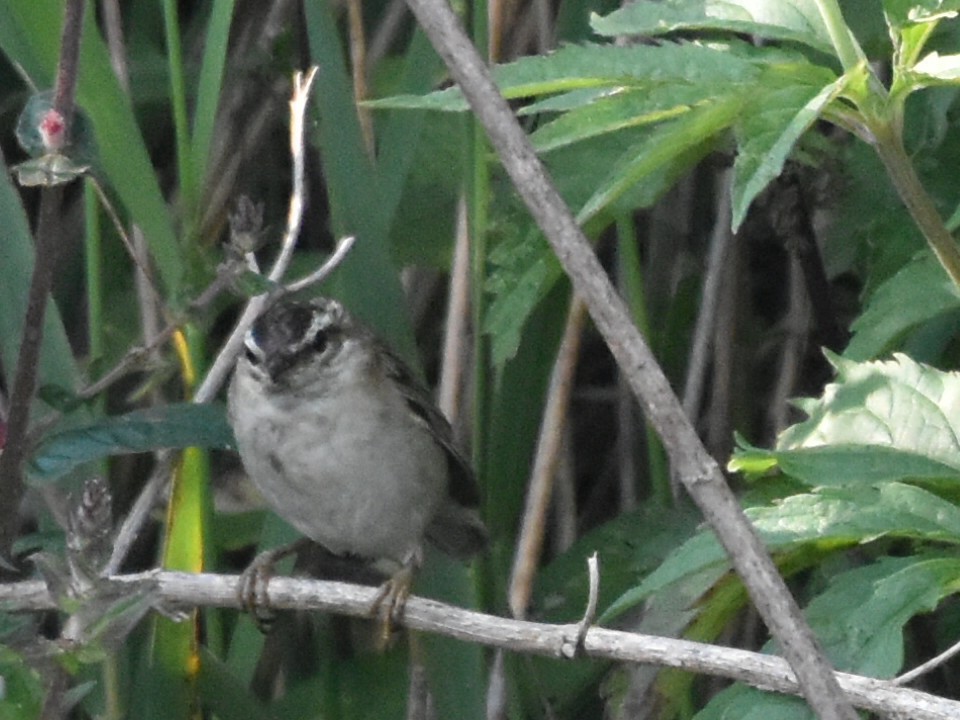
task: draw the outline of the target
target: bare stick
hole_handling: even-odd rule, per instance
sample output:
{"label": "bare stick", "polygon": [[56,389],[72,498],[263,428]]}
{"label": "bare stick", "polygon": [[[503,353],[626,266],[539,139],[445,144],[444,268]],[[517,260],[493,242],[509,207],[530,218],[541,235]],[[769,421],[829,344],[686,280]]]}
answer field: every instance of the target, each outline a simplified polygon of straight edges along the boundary
{"label": "bare stick", "polygon": [[541,552],[554,480],[561,456],[570,399],[574,384],[574,373],[579,355],[581,335],[586,317],[585,307],[580,299],[574,295],[570,302],[564,333],[550,379],[530,482],[508,591],[509,604],[513,616],[517,618],[525,617]]}
{"label": "bare stick", "polygon": [[[305,76],[298,72],[294,78],[291,105],[290,145],[293,162],[293,188],[289,205],[286,229],[281,244],[281,250],[267,278],[274,282],[280,282],[285,274],[292,256],[300,230],[303,216],[305,186],[304,175],[304,134],[305,116],[310,90],[318,68],[312,67]],[[194,402],[207,402],[214,397],[224,382],[242,345],[246,332],[265,307],[268,297],[264,294],[252,298],[244,309],[231,334],[211,366],[206,376],[194,395]]]}
{"label": "bare stick", "polygon": [[[611,661],[654,664],[740,681],[765,690],[795,695],[801,693],[795,674],[783,659],[770,655],[732,648],[591,626],[583,641],[582,655]],[[408,599],[403,616],[396,621],[409,628],[512,651],[563,659],[563,648],[576,633],[580,623],[551,624],[503,618],[451,606],[432,600],[413,596]],[[110,588],[122,587],[131,598],[145,585],[162,610],[201,606],[239,608],[238,576],[159,571],[103,578]],[[849,701],[861,708],[885,716],[909,717],[915,720],[954,720],[960,716],[960,701],[942,698],[881,680],[837,672],[838,681]],[[323,611],[369,619],[369,608],[379,589],[373,587],[300,578],[275,577],[270,580],[270,597],[273,608]],[[10,612],[56,609],[55,603],[42,580],[0,585],[0,606]]]}
{"label": "bare stick", "polygon": [[547,238],[631,386],[663,441],[678,475],[727,550],[752,599],[802,684],[804,697],[822,720],[855,720],[856,714],[844,697],[832,669],[818,647],[815,638],[758,536],[752,529],[716,462],[707,453],[654,357],[641,336],[566,204],[560,197],[505,100],[500,95],[485,64],[465,34],[458,19],[445,0],[408,0],[408,5],[458,83],[514,185]]}
{"label": "bare stick", "polygon": [[892,682],[898,685],[904,685],[940,666],[953,657],[960,653],[960,642],[957,642],[936,656],[921,664],[911,670],[896,677]]}

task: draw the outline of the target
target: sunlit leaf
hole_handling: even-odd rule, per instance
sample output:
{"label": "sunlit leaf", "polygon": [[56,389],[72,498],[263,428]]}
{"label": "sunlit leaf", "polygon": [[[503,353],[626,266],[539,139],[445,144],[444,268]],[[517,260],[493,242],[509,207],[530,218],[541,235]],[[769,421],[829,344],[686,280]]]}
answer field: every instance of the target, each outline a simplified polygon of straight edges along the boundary
{"label": "sunlit leaf", "polygon": [[927,23],[956,17],[960,8],[960,0],[883,0],[883,6],[885,14],[890,24],[895,28],[900,28],[907,25]]}
{"label": "sunlit leaf", "polygon": [[753,0],[668,0],[657,2],[643,0],[627,5],[603,17],[592,15],[591,22],[594,31],[605,36],[634,35],[653,36],[683,30],[718,30],[755,35],[769,39],[799,42],[832,53],[832,43],[814,0],[778,0],[774,2],[757,2]]}
{"label": "sunlit leaf", "polygon": [[915,74],[946,83],[953,83],[960,79],[960,54],[952,54],[942,55],[937,52],[933,51],[920,60],[911,70]]}

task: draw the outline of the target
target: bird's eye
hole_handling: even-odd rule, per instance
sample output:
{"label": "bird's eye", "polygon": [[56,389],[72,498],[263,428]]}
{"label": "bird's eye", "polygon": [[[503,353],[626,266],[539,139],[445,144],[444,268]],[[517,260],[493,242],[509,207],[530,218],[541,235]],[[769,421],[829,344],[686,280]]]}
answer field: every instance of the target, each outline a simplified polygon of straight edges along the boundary
{"label": "bird's eye", "polygon": [[311,346],[316,352],[321,353],[327,348],[328,342],[328,333],[323,330],[318,330],[312,339]]}
{"label": "bird's eye", "polygon": [[247,361],[254,365],[259,364],[259,357],[249,346],[245,346],[244,350]]}

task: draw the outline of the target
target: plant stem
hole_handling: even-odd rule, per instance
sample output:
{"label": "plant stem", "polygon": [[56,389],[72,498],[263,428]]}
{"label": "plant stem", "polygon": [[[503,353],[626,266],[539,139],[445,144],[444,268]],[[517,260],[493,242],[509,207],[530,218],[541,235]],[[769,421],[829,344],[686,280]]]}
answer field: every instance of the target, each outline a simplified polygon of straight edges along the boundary
{"label": "plant stem", "polygon": [[[36,390],[44,319],[62,242],[57,229],[63,198],[62,186],[46,187],[41,194],[35,245],[35,262],[28,295],[28,299],[17,363],[11,390],[5,450],[0,455],[0,525],[0,559],[10,558],[10,550],[19,528],[18,518],[20,502],[23,496],[22,466],[27,455],[27,435],[31,404]],[[85,0],[69,0],[65,7],[60,59],[58,64],[54,108],[63,118],[69,143],[70,122],[73,116],[78,70],[80,40]]]}
{"label": "plant stem", "polygon": [[844,70],[848,72],[852,70],[865,59],[863,52],[854,39],[843,17],[837,0],[814,0]]}
{"label": "plant stem", "polygon": [[896,190],[939,261],[955,285],[960,289],[960,250],[928,194],[923,187],[911,161],[905,150],[899,133],[891,122],[873,125],[872,129],[876,142],[876,149]]}

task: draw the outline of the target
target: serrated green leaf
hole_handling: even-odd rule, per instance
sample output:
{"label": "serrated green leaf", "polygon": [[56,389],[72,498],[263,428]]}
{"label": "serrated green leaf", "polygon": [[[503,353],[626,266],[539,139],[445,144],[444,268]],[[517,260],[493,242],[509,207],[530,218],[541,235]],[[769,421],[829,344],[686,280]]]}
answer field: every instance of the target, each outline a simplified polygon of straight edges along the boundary
{"label": "serrated green leaf", "polygon": [[892,361],[859,363],[828,354],[838,373],[837,381],[827,386],[819,399],[803,399],[798,404],[810,417],[782,432],[775,450],[767,451],[743,445],[734,454],[730,467],[748,472],[771,469],[773,464],[792,477],[812,486],[871,484],[902,480],[940,481],[956,485],[960,478],[960,418],[954,410],[960,406],[960,373],[946,373],[913,361],[905,355],[896,354]]}
{"label": "serrated green leaf", "polygon": [[232,431],[226,421],[224,409],[221,405],[181,403],[131,412],[125,415],[109,417],[83,427],[74,428],[51,436],[40,445],[30,462],[29,473],[33,482],[50,482],[62,476],[80,464],[108,456],[144,452],[167,448],[202,447],[230,448],[234,446]]}
{"label": "serrated green leaf", "polygon": [[[805,614],[833,665],[839,669],[871,677],[888,678],[901,669],[903,658],[903,627],[915,615],[931,611],[945,595],[952,592],[960,567],[956,559],[931,556],[902,558],[885,557],[868,566],[841,573],[832,578],[828,589],[809,604]],[[812,720],[814,716],[802,699],[785,697],[738,685],[719,693],[694,720],[718,720],[728,718]]]}
{"label": "serrated green leaf", "polygon": [[632,90],[625,88],[614,88],[585,105],[570,110],[557,119],[547,123],[533,133],[531,140],[537,152],[546,152],[591,137],[619,130],[668,120],[689,111],[691,105],[704,100],[703,88],[685,85],[673,85],[641,90]]}
{"label": "serrated green leaf", "polygon": [[[821,488],[815,492],[791,496],[772,506],[748,508],[745,513],[770,551],[781,552],[812,542],[823,551],[868,542],[884,536],[891,536],[960,544],[960,510],[953,504],[921,488],[898,483],[891,483],[878,487]],[[638,585],[625,593],[604,613],[603,619],[610,619],[635,606],[651,595],[676,582],[699,576],[714,582],[729,570],[727,555],[711,531],[704,531],[684,543],[665,562]]]}
{"label": "serrated green leaf", "polygon": [[940,371],[897,353],[893,360],[858,363],[828,354],[837,371],[837,380],[826,387],[820,399],[806,408],[811,417],[783,432],[778,441],[778,450],[792,450],[838,444],[875,445],[913,453],[949,466],[960,467],[960,416],[955,411],[960,405],[960,373]]}
{"label": "serrated green leaf", "polygon": [[726,31],[755,35],[769,39],[798,42],[832,54],[833,46],[814,0],[782,0],[758,3],[753,0],[667,0],[660,2],[637,1],[602,17],[595,15],[591,16],[591,26],[598,34],[608,36],[633,35],[655,36],[677,31],[703,30]]}
{"label": "serrated green leaf", "polygon": [[732,224],[734,231],[740,226],[752,201],[782,171],[783,165],[796,142],[817,119],[822,111],[844,89],[846,78],[839,78],[830,82],[831,74],[824,70],[822,76],[827,85],[810,85],[808,77],[802,78],[802,82],[792,83],[789,73],[769,72],[766,77],[772,82],[768,89],[760,90],[754,95],[750,108],[742,114],[742,120],[737,125],[738,156],[735,165]]}
{"label": "serrated green leaf", "polygon": [[[734,95],[698,106],[673,121],[659,125],[642,141],[628,149],[607,177],[579,212],[577,218],[580,223],[584,223],[615,201],[630,189],[677,158],[711,141],[715,136],[728,128],[735,120],[743,105],[742,98]],[[699,153],[691,156],[699,159]]]}
{"label": "serrated green leaf", "polygon": [[486,285],[486,290],[493,295],[486,313],[483,331],[491,336],[491,354],[494,367],[500,368],[515,355],[519,346],[523,327],[534,308],[558,279],[562,276],[562,269],[553,252],[539,233],[532,231],[526,235],[503,241],[494,248],[490,256],[490,262],[494,266]]}
{"label": "serrated green leaf", "polygon": [[[760,66],[752,60],[718,47],[710,47],[693,43],[666,43],[658,46],[568,45],[548,55],[527,57],[495,68],[494,77],[503,96],[512,99],[575,91],[585,89],[624,86],[638,88],[678,84],[700,86],[708,97],[716,86],[751,83],[760,73]],[[458,88],[450,88],[420,97],[401,96],[368,102],[370,107],[464,111],[467,107]]]}
{"label": "serrated green leaf", "polygon": [[845,358],[856,361],[864,361],[875,357],[888,349],[909,330],[942,314],[960,309],[960,293],[931,253],[924,250],[892,277],[879,286],[869,299],[864,310],[852,323],[853,336],[844,353]]}

